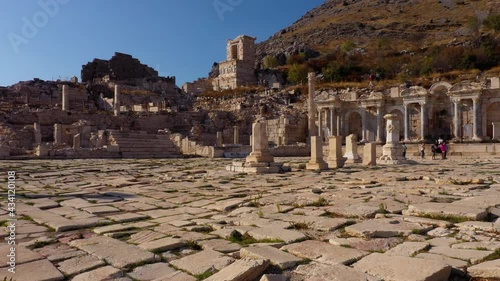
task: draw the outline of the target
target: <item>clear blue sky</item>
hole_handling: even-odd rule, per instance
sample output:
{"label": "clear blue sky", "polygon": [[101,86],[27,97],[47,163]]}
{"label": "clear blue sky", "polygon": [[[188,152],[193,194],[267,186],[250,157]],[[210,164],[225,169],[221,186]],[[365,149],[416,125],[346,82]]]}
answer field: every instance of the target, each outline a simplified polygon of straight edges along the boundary
{"label": "clear blue sky", "polygon": [[290,25],[311,9],[322,4],[324,0],[140,0],[4,0],[0,4],[0,86],[7,86],[21,81],[30,80],[35,77],[47,80],[76,76],[80,78],[81,66],[95,58],[110,59],[115,52],[128,53],[160,72],[161,76],[176,76],[178,85],[207,75],[214,61],[224,61],[226,40],[244,34],[257,37],[257,42],[263,41],[283,28]]}

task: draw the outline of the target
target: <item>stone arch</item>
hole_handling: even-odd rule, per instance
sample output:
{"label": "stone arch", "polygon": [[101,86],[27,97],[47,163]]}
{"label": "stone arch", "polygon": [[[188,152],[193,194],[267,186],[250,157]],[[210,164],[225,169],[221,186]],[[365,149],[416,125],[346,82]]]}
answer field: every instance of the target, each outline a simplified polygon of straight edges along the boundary
{"label": "stone arch", "polygon": [[359,109],[354,109],[347,112],[345,118],[347,126],[346,127],[346,135],[354,134],[357,136],[358,140],[361,140],[363,136],[362,131],[362,120],[363,112],[362,110],[358,108]]}
{"label": "stone arch", "polygon": [[[392,107],[388,107],[386,111],[388,115],[389,114],[393,114],[397,116],[397,120],[399,123],[399,138],[400,140],[404,138],[404,107],[402,106],[390,106]],[[386,123],[384,120],[384,124],[383,126],[385,131],[386,126]]]}
{"label": "stone arch", "polygon": [[439,90],[440,91],[444,88],[446,93],[447,92],[452,88],[452,86],[451,84],[447,82],[441,81],[442,82],[438,82],[434,84],[433,84],[429,90],[430,93],[433,94],[434,94],[434,92]]}

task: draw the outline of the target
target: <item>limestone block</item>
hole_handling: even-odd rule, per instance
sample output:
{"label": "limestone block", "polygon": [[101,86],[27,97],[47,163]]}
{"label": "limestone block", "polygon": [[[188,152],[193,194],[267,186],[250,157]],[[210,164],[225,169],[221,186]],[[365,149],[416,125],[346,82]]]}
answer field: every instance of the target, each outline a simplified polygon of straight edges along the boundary
{"label": "limestone block", "polygon": [[366,143],[364,147],[363,160],[363,165],[368,166],[375,166],[376,164],[376,144],[374,143]]}

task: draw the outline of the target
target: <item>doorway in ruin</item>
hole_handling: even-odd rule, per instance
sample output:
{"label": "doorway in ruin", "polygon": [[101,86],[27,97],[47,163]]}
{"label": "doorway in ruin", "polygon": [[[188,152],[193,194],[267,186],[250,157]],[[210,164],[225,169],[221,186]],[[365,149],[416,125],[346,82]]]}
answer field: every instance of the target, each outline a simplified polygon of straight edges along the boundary
{"label": "doorway in ruin", "polygon": [[452,137],[453,115],[452,108],[452,102],[446,94],[438,94],[432,102],[432,113],[430,114],[428,135],[435,141],[441,137],[446,140],[450,140]]}
{"label": "doorway in ruin", "polygon": [[352,134],[356,135],[358,140],[361,140],[363,136],[362,133],[362,116],[357,112],[352,112],[348,117],[348,135]]}
{"label": "doorway in ruin", "polygon": [[487,107],[486,116],[487,132],[487,136],[492,137],[493,137],[493,127],[492,123],[495,122],[500,122],[500,102],[496,102],[491,104]]}

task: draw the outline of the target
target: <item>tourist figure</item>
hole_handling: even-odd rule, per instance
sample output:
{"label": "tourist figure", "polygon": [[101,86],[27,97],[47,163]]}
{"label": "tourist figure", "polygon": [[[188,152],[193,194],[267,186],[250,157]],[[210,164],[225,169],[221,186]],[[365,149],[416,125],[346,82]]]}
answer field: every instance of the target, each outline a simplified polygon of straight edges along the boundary
{"label": "tourist figure", "polygon": [[425,144],[423,141],[420,146],[420,151],[421,159],[424,159],[425,155]]}
{"label": "tourist figure", "polygon": [[440,146],[442,158],[443,160],[446,159],[447,159],[447,152],[448,148],[445,142],[442,142]]}
{"label": "tourist figure", "polygon": [[441,146],[441,144],[445,141],[441,138],[443,137],[439,137],[438,141],[438,145]]}
{"label": "tourist figure", "polygon": [[437,146],[434,142],[431,147],[432,156],[432,160],[435,160],[436,158],[436,156],[435,158],[437,150]]}
{"label": "tourist figure", "polygon": [[406,158],[407,147],[405,143],[403,141],[402,146],[402,157],[405,158]]}

